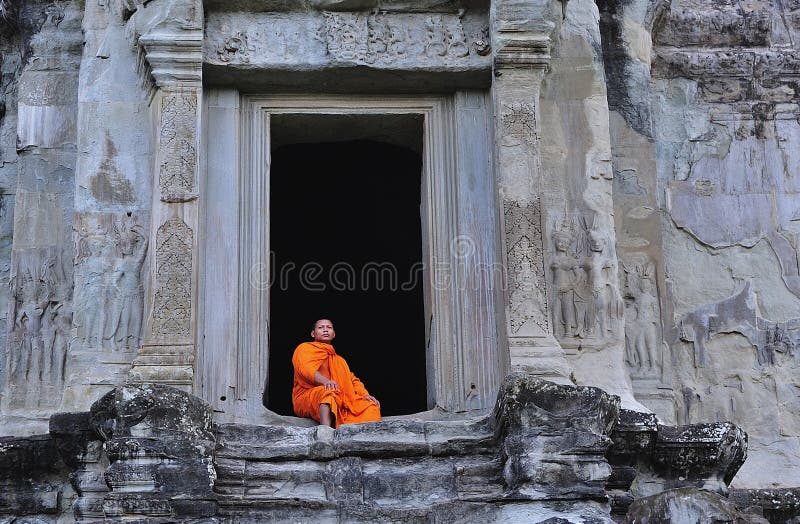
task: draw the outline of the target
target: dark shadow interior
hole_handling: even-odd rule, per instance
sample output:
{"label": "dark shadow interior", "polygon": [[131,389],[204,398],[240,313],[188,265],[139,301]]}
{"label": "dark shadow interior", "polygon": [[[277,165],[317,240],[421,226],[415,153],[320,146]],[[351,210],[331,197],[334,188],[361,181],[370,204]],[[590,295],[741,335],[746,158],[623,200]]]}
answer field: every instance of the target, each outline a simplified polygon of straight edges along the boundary
{"label": "dark shadow interior", "polygon": [[[293,370],[290,357],[298,343],[309,340],[312,323],[318,318],[331,318],[337,334],[334,346],[373,395],[381,401],[383,415],[407,414],[426,410],[425,334],[422,271],[422,246],[420,212],[421,178],[421,156],[414,148],[371,140],[351,140],[340,142],[286,144],[298,127],[282,127],[280,120],[272,125],[273,150],[271,167],[270,238],[273,283],[270,289],[270,353],[268,385],[265,394],[265,405],[277,414],[292,415],[291,396]],[[306,137],[323,136],[327,117],[316,116],[315,126],[306,127]],[[421,143],[421,122],[417,122],[418,138]]]}

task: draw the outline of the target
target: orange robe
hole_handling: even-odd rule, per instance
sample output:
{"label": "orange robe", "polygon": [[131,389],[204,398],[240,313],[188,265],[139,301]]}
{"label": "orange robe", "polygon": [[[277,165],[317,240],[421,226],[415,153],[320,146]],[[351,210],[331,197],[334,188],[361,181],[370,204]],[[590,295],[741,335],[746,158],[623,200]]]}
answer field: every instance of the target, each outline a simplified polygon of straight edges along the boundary
{"label": "orange robe", "polygon": [[[365,398],[369,394],[364,385],[350,370],[345,360],[336,353],[332,345],[320,342],[309,342],[301,344],[295,349],[292,360],[294,368],[294,384],[292,394],[295,415],[320,421],[319,410],[320,404],[329,404],[335,419],[335,425],[375,421],[380,420],[380,407]],[[317,371],[341,386],[339,391],[325,390],[324,386],[316,383],[314,376]]]}

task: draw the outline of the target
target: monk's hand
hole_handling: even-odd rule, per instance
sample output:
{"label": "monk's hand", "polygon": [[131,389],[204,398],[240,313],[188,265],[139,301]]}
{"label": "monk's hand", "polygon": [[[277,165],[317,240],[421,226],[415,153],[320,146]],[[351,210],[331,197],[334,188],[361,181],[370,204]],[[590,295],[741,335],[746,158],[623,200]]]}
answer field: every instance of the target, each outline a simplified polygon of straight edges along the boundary
{"label": "monk's hand", "polygon": [[366,400],[367,400],[375,404],[379,407],[380,407],[380,403],[375,397],[371,395],[367,395],[366,397],[365,395]]}
{"label": "monk's hand", "polygon": [[324,386],[325,390],[333,391],[337,391],[341,388],[340,387],[335,381],[331,380],[330,380],[323,384],[325,385]]}

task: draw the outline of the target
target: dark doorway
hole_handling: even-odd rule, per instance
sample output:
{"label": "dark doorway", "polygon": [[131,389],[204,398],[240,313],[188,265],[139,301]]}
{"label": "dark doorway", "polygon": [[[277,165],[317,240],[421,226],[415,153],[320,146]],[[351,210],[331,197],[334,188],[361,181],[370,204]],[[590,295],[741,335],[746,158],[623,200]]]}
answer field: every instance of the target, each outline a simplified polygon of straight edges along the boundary
{"label": "dark doorway", "polygon": [[[270,172],[270,239],[272,278],[270,301],[269,379],[264,404],[278,414],[292,415],[291,396],[293,370],[290,357],[298,343],[308,341],[313,322],[318,318],[331,318],[337,334],[334,346],[381,404],[384,416],[425,411],[427,400],[420,203],[421,191],[421,155],[411,148],[370,140],[354,140],[345,142],[283,145],[273,151]],[[273,144],[279,134],[273,127]]]}

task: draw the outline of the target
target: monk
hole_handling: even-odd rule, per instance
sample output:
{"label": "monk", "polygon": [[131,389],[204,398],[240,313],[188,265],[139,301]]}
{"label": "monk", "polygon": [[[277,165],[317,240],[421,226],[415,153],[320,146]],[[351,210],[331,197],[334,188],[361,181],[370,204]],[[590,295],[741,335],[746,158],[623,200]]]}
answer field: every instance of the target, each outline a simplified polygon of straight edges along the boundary
{"label": "monk", "polygon": [[292,397],[294,410],[297,416],[313,419],[321,424],[336,428],[341,424],[367,422],[380,420],[380,403],[376,398],[369,394],[364,385],[350,370],[345,360],[336,353],[330,342],[336,337],[332,322],[326,318],[315,321],[311,334],[313,342],[302,343],[295,349],[292,360],[294,368],[294,383]]}

